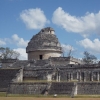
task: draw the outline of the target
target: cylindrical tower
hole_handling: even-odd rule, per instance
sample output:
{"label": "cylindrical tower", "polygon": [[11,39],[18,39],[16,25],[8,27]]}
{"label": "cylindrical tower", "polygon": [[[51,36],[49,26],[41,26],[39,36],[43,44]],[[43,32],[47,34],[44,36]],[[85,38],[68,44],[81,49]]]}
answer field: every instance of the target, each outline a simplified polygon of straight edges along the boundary
{"label": "cylindrical tower", "polygon": [[34,59],[37,60],[44,59],[48,59],[50,57],[60,57],[62,53],[62,49],[57,37],[56,37],[54,29],[50,27],[46,27],[48,28],[41,29],[41,30],[38,34],[34,35],[30,41],[29,42],[27,47],[26,48],[26,53],[28,53],[28,60]]}

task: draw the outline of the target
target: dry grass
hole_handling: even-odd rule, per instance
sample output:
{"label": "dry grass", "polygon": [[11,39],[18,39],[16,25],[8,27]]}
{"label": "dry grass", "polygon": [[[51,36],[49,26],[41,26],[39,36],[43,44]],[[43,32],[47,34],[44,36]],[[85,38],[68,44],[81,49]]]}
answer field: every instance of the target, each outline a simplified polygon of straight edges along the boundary
{"label": "dry grass", "polygon": [[[28,97],[0,97],[0,100],[84,100],[84,98],[42,98]],[[85,100],[100,100],[100,98],[85,98]]]}
{"label": "dry grass", "polygon": [[7,96],[6,98],[6,93],[2,93],[4,92],[0,93],[0,100],[100,100],[100,95],[78,95],[73,98],[69,97],[71,96],[63,95],[59,95],[56,97],[55,97],[52,95],[45,96],[43,95],[31,95],[19,94],[21,95],[17,94],[9,94],[7,95],[8,97]]}

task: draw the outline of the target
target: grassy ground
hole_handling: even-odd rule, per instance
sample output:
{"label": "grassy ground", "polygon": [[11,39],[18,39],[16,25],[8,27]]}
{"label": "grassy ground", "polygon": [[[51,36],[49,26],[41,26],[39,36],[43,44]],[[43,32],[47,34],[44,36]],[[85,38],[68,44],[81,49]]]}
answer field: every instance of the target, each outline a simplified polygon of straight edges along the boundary
{"label": "grassy ground", "polygon": [[73,98],[72,98],[69,96],[63,95],[59,95],[56,97],[55,97],[52,95],[45,96],[43,95],[28,95],[22,94],[24,95],[20,94],[21,95],[17,94],[8,94],[6,98],[6,93],[2,92],[0,94],[0,100],[85,100],[83,99],[88,100],[100,100],[100,95],[80,95],[76,96]]}
{"label": "grassy ground", "polygon": [[[42,98],[28,97],[0,97],[0,100],[84,100],[84,98]],[[100,98],[94,98],[96,99],[92,98],[85,98],[85,100],[100,100]]]}
{"label": "grassy ground", "polygon": [[6,93],[4,92],[0,92],[0,97],[6,97]]}

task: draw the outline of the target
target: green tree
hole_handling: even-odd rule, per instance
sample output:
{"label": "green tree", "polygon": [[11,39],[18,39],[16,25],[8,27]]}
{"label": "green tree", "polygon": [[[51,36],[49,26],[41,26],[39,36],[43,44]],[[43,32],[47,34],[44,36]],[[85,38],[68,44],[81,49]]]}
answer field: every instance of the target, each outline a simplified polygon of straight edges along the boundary
{"label": "green tree", "polygon": [[97,59],[98,58],[86,51],[84,51],[84,55],[83,60],[85,63],[86,64],[92,64],[96,62]]}
{"label": "green tree", "polygon": [[1,47],[0,48],[0,59],[18,59],[19,55],[21,54],[15,51],[10,49],[11,48],[5,47],[7,48]]}

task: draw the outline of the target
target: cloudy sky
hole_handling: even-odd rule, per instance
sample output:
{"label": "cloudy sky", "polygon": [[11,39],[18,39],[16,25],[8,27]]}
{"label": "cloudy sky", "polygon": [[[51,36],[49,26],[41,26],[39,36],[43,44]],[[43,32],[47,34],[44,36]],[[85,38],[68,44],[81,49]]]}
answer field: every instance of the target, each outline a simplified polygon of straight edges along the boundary
{"label": "cloudy sky", "polygon": [[28,42],[32,37],[34,35],[39,32],[42,28],[46,27],[50,27],[54,28],[56,34],[63,48],[64,48],[65,56],[67,56],[69,50],[72,49],[73,53],[72,52],[72,56],[78,58],[82,58],[84,53],[82,52],[87,51],[93,54],[99,59],[100,59],[100,0],[0,0],[0,47],[9,47],[21,53],[20,58],[21,59],[27,59],[26,48]]}

